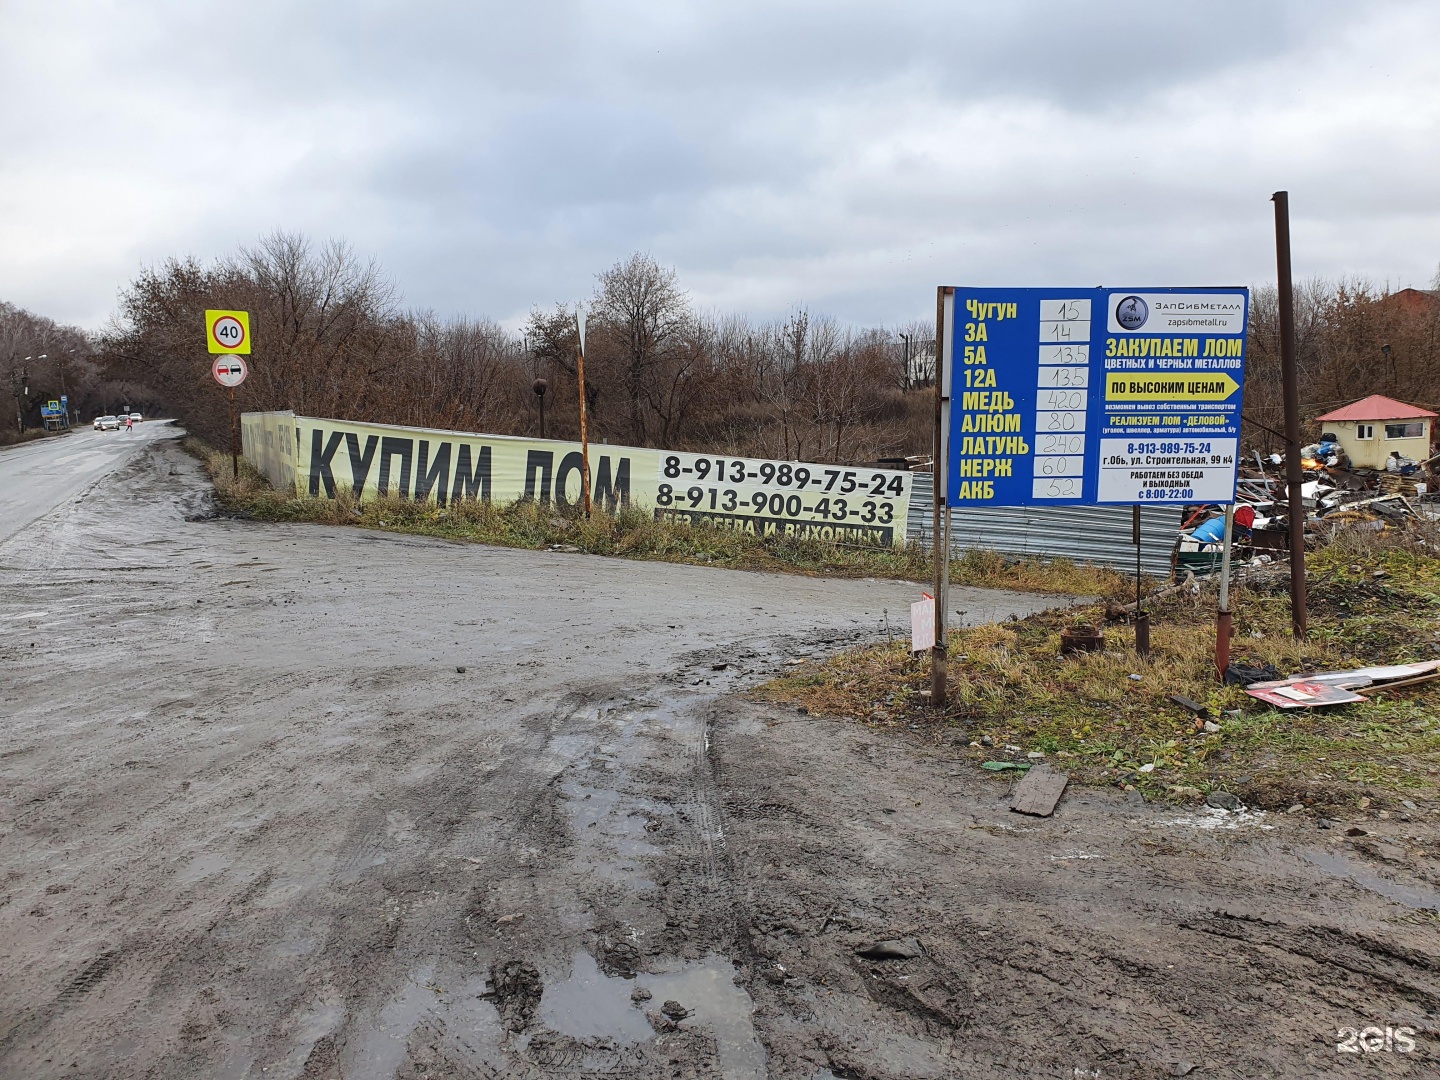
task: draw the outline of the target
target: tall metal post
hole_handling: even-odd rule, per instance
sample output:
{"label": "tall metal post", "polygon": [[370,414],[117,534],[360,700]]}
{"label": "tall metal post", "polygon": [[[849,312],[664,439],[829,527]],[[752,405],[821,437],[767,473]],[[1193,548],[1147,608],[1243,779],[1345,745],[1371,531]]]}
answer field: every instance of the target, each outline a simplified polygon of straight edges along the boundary
{"label": "tall metal post", "polygon": [[230,445],[232,460],[232,478],[238,479],[237,420],[235,406],[235,392],[234,387],[229,387],[228,392],[230,423]]}
{"label": "tall metal post", "polygon": [[1292,616],[1292,633],[1297,640],[1304,640],[1307,635],[1307,610],[1304,531],[1306,516],[1302,493],[1303,479],[1300,452],[1301,447],[1298,378],[1295,341],[1294,307],[1288,201],[1288,191],[1274,192],[1277,259],[1277,277],[1287,477]]}
{"label": "tall metal post", "polygon": [[1222,563],[1216,626],[1215,663],[1219,675],[1222,681],[1228,668],[1230,644],[1232,629],[1232,617],[1229,606],[1232,542],[1235,511],[1235,506],[1232,501],[1226,508],[1222,547]]}
{"label": "tall metal post", "polygon": [[952,347],[954,304],[954,289],[942,287],[937,290],[937,317],[933,483],[935,603],[935,638],[931,658],[931,705],[939,709],[947,703],[947,612],[948,608],[950,536],[947,500],[948,478],[950,367],[948,360]]}
{"label": "tall metal post", "polygon": [[579,426],[582,451],[582,484],[584,512],[587,518],[591,515],[591,491],[588,452],[587,412],[584,366],[585,342],[585,322],[583,308],[577,311],[577,324],[579,335],[579,345],[577,353],[577,370],[579,390]]}
{"label": "tall metal post", "polygon": [[1142,607],[1142,520],[1141,505],[1135,504],[1132,508],[1132,537],[1136,552],[1136,600],[1135,629],[1135,645],[1137,654],[1142,660],[1150,657],[1149,617]]}

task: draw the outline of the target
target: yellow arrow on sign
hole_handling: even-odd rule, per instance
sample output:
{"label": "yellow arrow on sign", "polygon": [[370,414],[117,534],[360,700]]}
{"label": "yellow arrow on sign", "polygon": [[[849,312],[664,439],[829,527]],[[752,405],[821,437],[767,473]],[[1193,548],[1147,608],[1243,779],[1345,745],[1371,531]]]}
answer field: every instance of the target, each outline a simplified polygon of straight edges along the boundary
{"label": "yellow arrow on sign", "polygon": [[1140,374],[1107,373],[1105,400],[1116,401],[1183,401],[1210,402],[1226,400],[1239,389],[1239,384],[1227,374],[1179,375],[1148,373]]}

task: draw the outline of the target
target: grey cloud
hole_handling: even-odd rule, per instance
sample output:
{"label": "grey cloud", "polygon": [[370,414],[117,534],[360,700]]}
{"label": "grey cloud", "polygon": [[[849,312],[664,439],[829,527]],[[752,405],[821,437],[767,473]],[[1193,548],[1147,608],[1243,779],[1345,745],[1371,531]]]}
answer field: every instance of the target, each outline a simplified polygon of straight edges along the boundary
{"label": "grey cloud", "polygon": [[[595,272],[637,248],[675,265],[700,302],[772,314],[799,300],[859,322],[925,317],[936,283],[1256,280],[1269,274],[1268,192],[1295,188],[1298,265],[1307,272],[1430,276],[1440,239],[1432,195],[1440,162],[1440,84],[1427,53],[1440,28],[1434,5],[1401,2],[1015,3],[500,3],[133,3],[105,8],[60,1],[10,5],[0,15],[0,91],[22,106],[0,117],[0,185],[17,195],[0,207],[0,295],[63,317],[98,322],[138,263],[173,254],[219,255],[277,225],[348,240],[379,258],[415,305],[516,319],[531,305],[588,294]],[[237,147],[231,158],[215,144],[218,129]]]}

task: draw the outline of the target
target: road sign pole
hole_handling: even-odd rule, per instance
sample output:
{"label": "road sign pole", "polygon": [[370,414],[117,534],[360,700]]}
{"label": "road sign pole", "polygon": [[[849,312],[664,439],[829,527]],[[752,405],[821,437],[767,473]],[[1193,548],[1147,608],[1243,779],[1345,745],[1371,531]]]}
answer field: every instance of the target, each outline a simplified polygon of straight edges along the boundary
{"label": "road sign pole", "polygon": [[1132,507],[1132,537],[1136,552],[1136,589],[1135,646],[1137,654],[1141,660],[1148,660],[1150,655],[1150,643],[1149,634],[1150,626],[1148,613],[1143,610],[1142,571],[1142,519],[1141,506],[1137,504]]}
{"label": "road sign pole", "polygon": [[947,696],[947,622],[949,571],[948,453],[950,377],[948,358],[952,348],[954,289],[942,287],[937,290],[937,319],[934,444],[932,471],[934,493],[933,506],[933,538],[935,589],[935,639],[931,652],[931,674],[930,703],[933,708],[944,708]]}
{"label": "road sign pole", "polygon": [[228,391],[230,423],[230,445],[232,460],[232,477],[238,480],[237,423],[235,405],[235,394],[234,387],[230,387]]}
{"label": "road sign pole", "polygon": [[250,354],[251,348],[248,312],[208,309],[205,313],[207,344],[209,352],[216,357],[212,362],[212,375],[219,384],[227,389],[230,426],[230,448],[232,460],[232,478],[238,480],[239,439],[234,389],[248,377],[248,367],[241,354]]}

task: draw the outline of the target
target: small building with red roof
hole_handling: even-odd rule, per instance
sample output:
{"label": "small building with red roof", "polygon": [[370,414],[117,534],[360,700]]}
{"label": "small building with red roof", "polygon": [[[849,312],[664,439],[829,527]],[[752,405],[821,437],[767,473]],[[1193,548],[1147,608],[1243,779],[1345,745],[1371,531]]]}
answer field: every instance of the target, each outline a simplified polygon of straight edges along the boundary
{"label": "small building with red roof", "polygon": [[1417,462],[1430,458],[1431,430],[1437,413],[1380,395],[1373,395],[1316,418],[1326,433],[1332,433],[1350,460],[1352,467],[1383,469],[1393,452]]}

